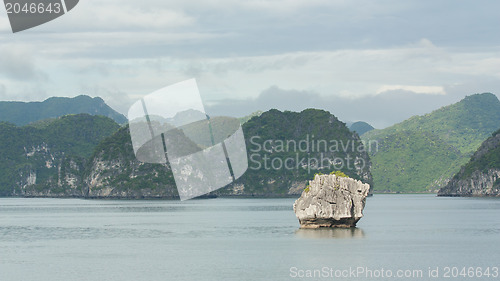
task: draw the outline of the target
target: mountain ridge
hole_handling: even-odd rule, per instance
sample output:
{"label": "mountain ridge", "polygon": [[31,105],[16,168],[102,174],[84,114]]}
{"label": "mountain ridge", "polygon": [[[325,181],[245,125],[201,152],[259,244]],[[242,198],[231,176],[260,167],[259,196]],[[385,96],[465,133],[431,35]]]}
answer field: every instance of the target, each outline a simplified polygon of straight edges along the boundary
{"label": "mountain ridge", "polygon": [[348,126],[350,130],[356,132],[360,136],[366,133],[375,129],[375,128],[368,123],[363,121],[356,121],[358,122],[354,122]]}
{"label": "mountain ridge", "polygon": [[[500,118],[500,102],[496,96],[490,93],[469,95],[457,103],[442,107],[427,114],[413,117],[384,129],[369,131],[361,137],[365,141],[376,141],[380,143],[381,151],[371,153],[373,164],[374,187],[377,192],[434,192],[445,185],[448,181],[459,169],[461,165],[465,164],[470,156],[493,131],[497,129]],[[384,145],[392,146],[390,150],[384,149]],[[410,134],[411,138],[406,137]]]}
{"label": "mountain ridge", "polygon": [[[15,178],[0,178],[3,187],[10,187],[10,193],[5,190],[1,195],[36,197],[124,198],[178,198],[175,182],[169,164],[149,164],[138,161],[134,155],[128,125],[119,128],[114,122],[113,133],[100,137],[98,143],[94,143],[92,152],[85,143],[76,145],[79,149],[74,153],[61,153],[71,149],[66,146],[67,138],[60,138],[62,150],[51,147],[51,141],[38,136],[40,132],[57,136],[68,128],[67,124],[60,124],[61,120],[78,118],[70,115],[45,124],[40,128],[29,126],[18,127],[7,123],[0,123],[0,136],[4,135],[4,150],[0,151],[0,158],[9,158],[5,151],[16,151],[14,162],[9,166],[14,168],[3,174],[15,175]],[[247,173],[231,184],[214,192],[216,196],[271,197],[299,196],[306,185],[306,181],[312,178],[315,173],[328,173],[334,170],[341,170],[352,177],[371,183],[370,160],[366,152],[356,150],[362,143],[357,134],[350,132],[348,128],[332,114],[322,110],[308,109],[301,112],[283,112],[276,110],[271,110],[251,119],[243,125],[247,150],[255,161],[250,163]],[[286,144],[305,142],[311,148],[314,140],[332,138],[352,144],[352,152],[350,146],[346,146],[346,151],[309,151],[277,149],[280,141],[291,140]],[[337,168],[318,161],[322,155],[329,161],[329,157],[335,156],[335,162],[352,157],[353,167],[346,166]],[[266,157],[273,159],[267,163],[287,162],[294,169],[280,168],[266,169],[262,166],[251,170],[250,166],[258,162],[263,165]],[[85,128],[79,128],[83,136],[95,140],[95,136],[89,135],[96,127],[86,123]],[[24,139],[23,144],[18,141],[9,142],[7,136],[16,136],[15,140]],[[365,166],[356,166],[353,159],[362,159]],[[87,119],[110,119],[105,117],[85,115]],[[14,150],[9,148],[17,142],[20,146]],[[256,151],[257,145],[266,148]],[[60,132],[51,129],[55,125]],[[0,168],[7,169],[6,165]],[[29,161],[22,159],[35,159]],[[269,152],[268,147],[273,147]]]}
{"label": "mountain ridge", "polygon": [[77,114],[86,113],[92,115],[100,115],[108,117],[114,120],[119,124],[123,124],[127,122],[127,118],[123,115],[117,112],[106,104],[102,98],[98,97],[93,98],[85,95],[80,95],[72,98],[62,97],[52,97],[40,102],[0,101],[0,120],[22,126],[40,121],[59,117],[70,114]]}

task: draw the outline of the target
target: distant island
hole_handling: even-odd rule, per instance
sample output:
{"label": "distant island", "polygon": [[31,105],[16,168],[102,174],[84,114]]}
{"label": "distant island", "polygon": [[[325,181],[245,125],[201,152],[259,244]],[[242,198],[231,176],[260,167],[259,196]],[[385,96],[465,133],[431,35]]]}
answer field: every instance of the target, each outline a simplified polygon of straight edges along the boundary
{"label": "distant island", "polygon": [[86,113],[92,115],[100,115],[108,117],[112,119],[119,124],[124,124],[128,121],[125,116],[117,112],[107,105],[102,98],[98,97],[93,98],[85,95],[82,95],[71,98],[63,97],[52,97],[40,102],[26,102],[4,101],[0,101],[0,121],[12,123],[16,125],[21,126],[43,120],[55,118],[70,114],[75,114]]}
{"label": "distant island", "polygon": [[[135,199],[148,198],[178,198],[174,179],[169,165],[140,163],[134,156],[128,126],[119,126],[115,121],[103,116],[94,116],[86,114],[72,114],[23,126],[0,122],[0,157],[4,160],[0,164],[0,196],[48,197],[111,198]],[[353,133],[333,115],[323,110],[310,109],[299,112],[284,112],[272,110],[251,117],[243,126],[249,158],[249,168],[244,176],[225,188],[218,190],[209,196],[254,197],[299,197],[307,182],[317,172],[330,172],[334,165],[342,164],[341,170],[350,176],[368,183],[372,182],[370,167],[371,163],[367,152],[359,148],[364,146],[358,135]],[[338,140],[337,146],[320,146],[330,140]],[[289,146],[296,143],[295,149]]]}
{"label": "distant island", "polygon": [[364,134],[370,131],[374,130],[374,127],[367,123],[362,121],[358,121],[356,122],[355,122],[350,125],[349,124],[349,129],[354,132],[359,133],[357,134],[361,136]]}
{"label": "distant island", "polygon": [[492,133],[500,128],[500,102],[494,94],[488,93],[469,95],[459,102],[436,110],[428,114],[420,116],[414,116],[402,122],[381,130],[372,130],[362,135],[363,141],[378,141],[379,147],[378,151],[371,150],[370,155],[373,164],[374,192],[403,193],[436,192],[447,184],[454,175],[459,171],[461,166],[467,163],[472,155],[479,147]]}
{"label": "distant island", "polygon": [[[306,182],[319,172],[327,174],[333,170],[340,170],[352,178],[371,185],[370,193],[437,193],[442,196],[498,196],[499,174],[498,130],[500,126],[500,102],[494,94],[486,93],[468,96],[459,102],[436,110],[423,116],[416,116],[379,131],[363,121],[346,124],[329,112],[316,109],[308,109],[298,112],[271,110],[264,112],[259,111],[240,119],[245,136],[249,167],[245,175],[230,185],[207,196],[244,197],[298,197],[306,187]],[[102,99],[85,96],[72,98],[50,98],[42,102],[0,102],[0,196],[104,198],[178,198],[173,175],[168,165],[141,163],[135,158],[125,117],[112,109]]]}

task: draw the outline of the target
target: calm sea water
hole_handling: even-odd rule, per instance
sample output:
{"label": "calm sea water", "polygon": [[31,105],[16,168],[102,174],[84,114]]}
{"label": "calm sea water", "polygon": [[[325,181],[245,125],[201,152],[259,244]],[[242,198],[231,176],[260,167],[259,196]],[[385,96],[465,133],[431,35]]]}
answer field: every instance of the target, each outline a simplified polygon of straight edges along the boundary
{"label": "calm sea water", "polygon": [[[181,201],[118,201],[63,199],[22,199],[14,198],[0,199],[0,281],[44,281],[117,280],[121,281],[160,280],[406,280],[500,280],[500,276],[494,277],[495,267],[500,267],[500,200],[484,198],[442,198],[431,195],[377,195],[367,200],[365,215],[356,229],[342,230],[301,230],[292,209],[293,199],[216,199]],[[468,272],[470,267],[476,271],[471,278],[457,274],[465,267]],[[479,273],[487,273],[491,274],[477,279]],[[433,275],[439,278],[429,278],[429,268]],[[448,269],[450,278],[443,277]]]}

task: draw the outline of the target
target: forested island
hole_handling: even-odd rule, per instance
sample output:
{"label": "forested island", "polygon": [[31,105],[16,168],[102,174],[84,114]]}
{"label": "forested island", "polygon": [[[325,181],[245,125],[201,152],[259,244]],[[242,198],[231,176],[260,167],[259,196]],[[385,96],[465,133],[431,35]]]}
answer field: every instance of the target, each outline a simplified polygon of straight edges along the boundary
{"label": "forested island", "polygon": [[[470,95],[459,102],[438,109],[425,115],[414,117],[384,129],[375,129],[366,122],[345,123],[329,112],[317,109],[307,109],[300,112],[280,111],[275,109],[264,112],[260,111],[239,119],[245,135],[249,168],[243,176],[231,184],[214,192],[208,196],[255,197],[298,197],[315,174],[340,170],[352,178],[370,184],[372,193],[436,193],[443,196],[499,196],[500,172],[498,144],[500,122],[500,101],[491,93]],[[169,165],[142,163],[135,158],[125,117],[106,105],[102,99],[80,96],[73,98],[51,98],[43,102],[0,102],[2,110],[0,126],[0,196],[105,198],[178,198],[175,181]]]}

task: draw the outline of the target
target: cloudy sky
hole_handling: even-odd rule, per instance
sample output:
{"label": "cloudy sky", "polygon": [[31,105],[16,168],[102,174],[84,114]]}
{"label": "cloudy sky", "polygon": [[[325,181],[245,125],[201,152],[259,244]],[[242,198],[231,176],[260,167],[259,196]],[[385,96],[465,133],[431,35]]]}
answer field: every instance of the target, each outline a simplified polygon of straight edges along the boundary
{"label": "cloudy sky", "polygon": [[52,96],[74,96],[82,94],[101,97],[112,107],[124,114],[137,99],[162,87],[191,78],[196,78],[208,113],[242,116],[257,110],[276,108],[296,111],[311,107],[326,109],[345,121],[365,120],[380,129],[416,114],[422,114],[462,99],[465,95],[482,92],[500,93],[500,22],[498,1],[411,1],[389,0],[385,1],[291,0],[256,0],[248,1],[226,0],[143,0],[83,0],[67,14],[46,24],[16,34],[12,34],[5,9],[0,9],[0,100],[40,101]]}

